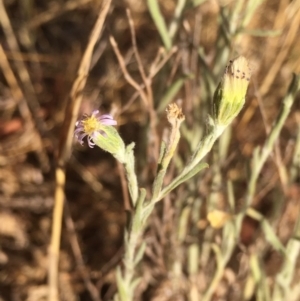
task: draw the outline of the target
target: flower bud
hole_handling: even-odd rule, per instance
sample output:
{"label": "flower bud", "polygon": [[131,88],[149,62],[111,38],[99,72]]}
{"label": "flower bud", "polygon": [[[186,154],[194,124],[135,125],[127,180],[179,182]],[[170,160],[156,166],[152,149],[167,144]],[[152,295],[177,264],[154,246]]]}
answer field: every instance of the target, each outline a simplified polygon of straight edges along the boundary
{"label": "flower bud", "polygon": [[244,57],[240,56],[240,57],[230,61],[228,66],[226,67],[224,75],[215,92],[213,100],[213,117],[216,124],[225,126],[229,125],[241,110],[245,102],[245,97],[249,83],[251,73],[248,62]]}

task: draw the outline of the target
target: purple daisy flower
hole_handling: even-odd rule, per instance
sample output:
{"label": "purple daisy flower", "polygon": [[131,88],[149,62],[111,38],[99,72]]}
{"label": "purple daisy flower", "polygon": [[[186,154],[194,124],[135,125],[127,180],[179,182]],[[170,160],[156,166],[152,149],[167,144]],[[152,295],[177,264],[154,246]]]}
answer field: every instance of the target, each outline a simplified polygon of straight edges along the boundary
{"label": "purple daisy flower", "polygon": [[87,139],[89,147],[93,148],[95,144],[93,140],[94,139],[99,135],[103,135],[104,136],[106,135],[104,129],[103,131],[103,126],[109,126],[116,125],[117,123],[110,114],[106,114],[98,116],[97,115],[99,114],[99,110],[94,110],[90,116],[88,115],[84,116],[82,119],[77,121],[75,125],[76,127],[75,132],[74,130],[74,135],[82,146],[83,144],[83,138],[87,136],[88,137]]}

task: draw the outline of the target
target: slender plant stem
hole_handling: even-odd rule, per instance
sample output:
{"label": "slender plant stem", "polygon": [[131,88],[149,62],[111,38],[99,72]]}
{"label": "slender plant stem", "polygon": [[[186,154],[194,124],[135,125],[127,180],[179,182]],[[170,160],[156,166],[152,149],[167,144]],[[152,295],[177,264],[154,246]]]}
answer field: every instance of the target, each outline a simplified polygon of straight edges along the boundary
{"label": "slender plant stem", "polygon": [[125,241],[124,268],[123,276],[121,275],[117,276],[118,296],[121,301],[132,301],[134,296],[134,284],[135,280],[134,279],[135,267],[138,263],[143,254],[143,245],[137,252],[139,241],[139,239],[143,233],[144,229],[144,221],[143,216],[141,211],[144,200],[146,196],[146,191],[143,189],[141,189],[139,196],[137,200],[135,210],[132,214],[132,217],[128,231],[125,231]]}
{"label": "slender plant stem", "polygon": [[150,201],[154,203],[159,201],[166,196],[169,192],[175,188],[181,183],[186,180],[193,171],[204,157],[208,154],[212,147],[215,142],[225,129],[226,128],[222,126],[214,125],[209,129],[209,131],[201,141],[197,147],[195,152],[190,162],[183,170],[171,183],[161,190],[160,194],[154,199]]}
{"label": "slender plant stem", "polygon": [[256,190],[256,185],[258,177],[268,157],[271,153],[273,149],[275,142],[277,139],[291,109],[294,99],[299,87],[300,76],[294,75],[287,94],[284,98],[282,108],[265,143],[260,152],[256,151],[254,155],[252,171],[247,191],[246,200],[246,207],[250,206]]}
{"label": "slender plant stem", "polygon": [[124,166],[126,174],[128,188],[131,198],[133,206],[134,207],[135,207],[138,197],[138,186],[137,175],[136,177],[134,162],[135,162],[134,157],[133,146],[134,148],[134,143],[131,144],[126,147],[126,154]]}

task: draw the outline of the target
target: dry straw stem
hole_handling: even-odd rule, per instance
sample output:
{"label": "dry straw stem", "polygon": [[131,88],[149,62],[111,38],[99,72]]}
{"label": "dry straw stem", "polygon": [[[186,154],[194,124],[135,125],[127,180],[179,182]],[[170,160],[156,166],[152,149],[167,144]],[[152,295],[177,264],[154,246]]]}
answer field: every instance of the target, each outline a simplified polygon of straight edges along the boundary
{"label": "dry straw stem", "polygon": [[[282,30],[284,27],[286,21],[286,15],[287,9],[286,5],[288,5],[287,1],[280,0],[279,7],[278,7],[276,16],[275,16],[272,30],[276,31],[278,30],[282,32]],[[265,60],[264,60],[268,65],[270,62],[274,62],[275,56],[279,55],[278,54],[278,51],[274,51],[279,45],[278,46],[279,41],[281,44],[282,42],[281,38],[277,38],[270,37],[267,41],[265,51]]]}
{"label": "dry straw stem", "polygon": [[[25,95],[27,98],[28,105],[33,115],[33,117],[40,131],[45,132],[46,128],[44,123],[41,118],[37,114],[40,108],[39,102],[38,101],[36,95],[29,73],[24,63],[21,59],[20,61],[15,61],[15,65],[17,69],[19,77],[22,83],[23,88],[25,92]],[[11,51],[15,51],[16,52],[21,53],[18,43],[13,30],[8,16],[3,3],[3,0],[0,0],[0,22],[2,26],[8,44]]]}
{"label": "dry straw stem", "polygon": [[290,3],[290,8],[294,15],[291,18],[290,25],[283,42],[280,41],[281,48],[279,54],[277,54],[274,63],[273,61],[270,67],[268,73],[264,78],[263,82],[260,87],[259,92],[263,96],[268,92],[270,88],[281,68],[288,55],[293,44],[297,36],[299,29],[300,20],[300,16],[299,1],[294,1]]}
{"label": "dry straw stem", "polygon": [[12,96],[20,108],[20,112],[25,121],[31,126],[29,127],[33,127],[33,122],[31,116],[31,114],[22,91],[18,84],[18,82],[11,68],[1,44],[0,45],[0,66],[3,72],[3,74],[7,82],[10,87]]}
{"label": "dry straw stem", "polygon": [[40,135],[35,128],[34,122],[26,101],[22,91],[18,84],[18,82],[12,70],[8,61],[5,52],[0,44],[0,66],[3,72],[5,78],[7,82],[10,87],[10,91],[12,96],[18,105],[20,113],[24,119],[27,127],[30,132],[34,133],[32,137],[35,137],[35,149],[43,170],[48,170],[49,164],[48,158],[43,149],[42,139]]}
{"label": "dry straw stem", "polygon": [[53,215],[51,241],[49,249],[48,284],[49,288],[48,301],[59,301],[58,290],[58,266],[62,219],[63,207],[65,197],[64,193],[65,181],[65,165],[70,156],[73,133],[75,122],[78,114],[79,108],[82,98],[82,91],[86,83],[90,64],[94,47],[99,37],[112,0],[104,0],[99,10],[99,14],[90,36],[89,41],[79,66],[77,77],[73,84],[70,94],[70,100],[66,109],[66,114],[65,121],[62,127],[62,132],[57,162],[56,177],[55,200]]}

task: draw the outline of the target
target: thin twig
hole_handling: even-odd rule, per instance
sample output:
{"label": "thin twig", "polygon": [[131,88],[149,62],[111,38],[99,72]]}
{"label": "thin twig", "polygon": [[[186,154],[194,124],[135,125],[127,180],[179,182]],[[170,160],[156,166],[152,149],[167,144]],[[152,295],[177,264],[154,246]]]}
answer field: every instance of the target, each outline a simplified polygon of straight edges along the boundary
{"label": "thin twig", "polygon": [[163,60],[152,69],[151,67],[150,70],[149,76],[152,78],[155,76],[166,63],[174,53],[178,51],[178,47],[176,46],[174,46],[163,58]]}
{"label": "thin twig", "polygon": [[130,85],[137,91],[138,91],[143,102],[146,108],[148,107],[148,101],[147,96],[143,89],[131,76],[128,71],[124,60],[121,54],[117,44],[113,36],[110,35],[109,39],[116,56],[118,60],[118,62],[125,78]]}
{"label": "thin twig", "polygon": [[150,95],[152,95],[152,91],[145,73],[145,71],[137,48],[136,37],[133,20],[129,9],[126,10],[126,11],[129,23],[131,34],[131,39],[133,47],[134,54],[137,61],[139,71],[146,87],[150,103],[149,105],[151,105],[151,100]]}
{"label": "thin twig", "polygon": [[[25,92],[26,98],[18,84],[13,72],[9,72],[11,81],[10,83],[16,87],[17,91],[12,91],[12,93],[16,93],[16,99],[21,107],[20,110],[25,110],[26,117],[29,121],[31,126],[35,129],[35,123],[40,132],[45,132],[45,126],[43,120],[37,114],[39,110],[40,106],[28,72],[26,66],[22,60],[13,63],[17,69],[18,75],[23,85],[23,87]],[[0,23],[2,26],[8,44],[11,51],[21,53],[20,49],[8,16],[4,5],[3,0],[0,0]],[[49,171],[49,161],[47,156],[43,148],[42,140],[38,132],[36,131],[38,139],[37,140],[38,149],[37,153],[41,166],[44,171]],[[7,61],[6,55],[1,47],[2,51],[2,61]],[[11,70],[10,65],[6,62],[7,69]],[[27,107],[31,113],[30,117],[27,111]],[[25,98],[28,104],[25,105]]]}
{"label": "thin twig", "polygon": [[151,78],[153,78],[153,74],[156,67],[159,63],[161,58],[165,53],[165,49],[161,47],[160,48],[159,47],[156,55],[149,69],[149,76],[150,74]]}
{"label": "thin twig", "polygon": [[159,139],[156,127],[157,114],[154,108],[153,94],[151,85],[152,85],[151,77],[147,77],[137,48],[136,36],[133,22],[131,14],[129,9],[126,10],[129,22],[132,42],[134,54],[137,62],[140,73],[147,91],[148,108],[150,120],[150,129],[153,139],[153,145],[150,145],[150,152],[154,157],[156,159],[158,158],[159,146]]}
{"label": "thin twig", "polygon": [[33,126],[33,122],[30,111],[26,102],[22,91],[18,84],[18,82],[11,68],[1,44],[0,45],[0,66],[7,82],[10,87],[11,94],[14,99],[16,102],[20,107],[20,112],[22,116],[26,122]]}
{"label": "thin twig", "polygon": [[80,273],[85,285],[87,290],[88,290],[93,301],[100,301],[101,299],[99,295],[99,292],[95,285],[92,282],[90,278],[86,268],[84,262],[79,243],[77,237],[74,222],[71,216],[71,214],[67,203],[65,203],[65,221],[69,234],[68,236],[73,253],[76,261],[77,267]]}
{"label": "thin twig", "polygon": [[[174,46],[171,51],[166,55],[164,56],[162,61],[160,63],[159,59],[163,51],[162,47],[158,52],[157,55],[154,60],[150,67],[149,78],[152,80],[155,76],[167,62],[170,58],[177,50],[176,46],[175,48]],[[120,109],[118,113],[119,115],[128,110],[129,108],[139,95],[139,93],[140,92],[136,91],[125,105]],[[143,83],[140,87],[144,90],[145,86]]]}

